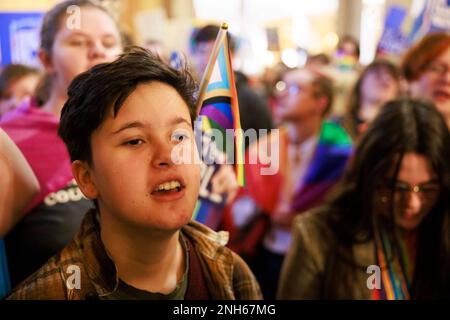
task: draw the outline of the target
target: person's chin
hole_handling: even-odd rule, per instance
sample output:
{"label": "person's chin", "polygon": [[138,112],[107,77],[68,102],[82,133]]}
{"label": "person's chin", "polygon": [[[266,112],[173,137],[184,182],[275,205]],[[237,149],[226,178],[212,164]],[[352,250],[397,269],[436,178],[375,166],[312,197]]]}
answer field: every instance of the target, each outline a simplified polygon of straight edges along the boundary
{"label": "person's chin", "polygon": [[422,216],[419,214],[420,215],[411,216],[405,215],[398,219],[397,221],[397,225],[403,229],[409,231],[411,231],[419,227],[420,224],[422,220]]}
{"label": "person's chin", "polygon": [[162,221],[161,220],[158,224],[158,229],[163,230],[170,232],[175,232],[181,229],[186,225],[188,224],[191,219],[191,216],[185,216],[183,217],[178,217],[175,219],[169,219]]}

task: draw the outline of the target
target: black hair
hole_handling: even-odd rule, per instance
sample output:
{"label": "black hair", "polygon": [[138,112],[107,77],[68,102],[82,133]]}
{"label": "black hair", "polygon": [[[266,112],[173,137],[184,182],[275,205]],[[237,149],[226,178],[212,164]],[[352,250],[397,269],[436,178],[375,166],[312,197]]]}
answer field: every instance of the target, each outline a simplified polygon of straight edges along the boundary
{"label": "black hair", "polygon": [[79,160],[92,162],[91,135],[100,125],[104,120],[111,107],[115,117],[127,98],[139,84],[148,83],[154,81],[165,83],[173,87],[187,104],[193,126],[196,115],[194,94],[196,90],[196,85],[186,66],[180,70],[176,70],[164,63],[161,59],[145,49],[138,47],[130,47],[126,52],[120,55],[118,59],[110,63],[102,63],[79,75],[73,80],[68,89],[68,99],[64,105],[61,114],[61,120],[58,133],[65,143],[67,147],[72,161]]}
{"label": "black hair", "polygon": [[[434,206],[418,228],[417,257],[411,291],[412,298],[423,298],[450,297],[450,137],[450,133],[442,116],[431,102],[406,98],[401,98],[385,104],[379,114],[363,135],[350,162],[343,180],[334,196],[328,203],[331,221],[340,244],[349,248],[355,243],[361,243],[374,238],[374,210],[379,200],[377,190],[386,173],[394,168],[394,181],[398,175],[400,164],[405,153],[413,152],[425,156],[429,161],[438,178],[440,189],[438,198]],[[390,228],[394,228],[393,221],[393,205],[391,205]],[[394,192],[394,184],[391,188],[391,200]]]}

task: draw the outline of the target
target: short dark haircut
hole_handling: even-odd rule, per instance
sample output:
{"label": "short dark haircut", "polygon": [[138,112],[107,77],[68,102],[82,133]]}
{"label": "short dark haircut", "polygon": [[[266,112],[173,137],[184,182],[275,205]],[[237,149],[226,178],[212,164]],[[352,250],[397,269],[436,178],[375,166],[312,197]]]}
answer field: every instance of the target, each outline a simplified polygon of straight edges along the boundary
{"label": "short dark haircut", "polygon": [[[208,24],[200,28],[194,33],[193,37],[193,41],[194,47],[201,43],[215,41],[220,30],[220,26],[212,24]],[[228,40],[230,51],[233,53],[235,50],[236,46],[236,42],[233,36],[228,32],[227,33]]]}
{"label": "short dark haircut", "polygon": [[91,163],[92,159],[91,140],[91,135],[105,119],[108,109],[113,108],[115,117],[128,96],[135,90],[138,85],[155,81],[167,84],[174,88],[180,95],[187,105],[193,126],[196,116],[194,95],[196,90],[196,85],[186,66],[180,70],[176,70],[164,63],[161,59],[145,49],[138,47],[131,47],[126,52],[120,55],[118,59],[113,62],[100,64],[79,75],[73,80],[68,89],[68,99],[64,105],[61,114],[61,120],[58,133],[67,146],[72,161],[81,160]]}
{"label": "short dark haircut", "polygon": [[9,86],[16,81],[26,76],[31,75],[40,75],[40,70],[25,65],[19,64],[10,64],[5,67],[0,73],[0,99],[4,98]]}

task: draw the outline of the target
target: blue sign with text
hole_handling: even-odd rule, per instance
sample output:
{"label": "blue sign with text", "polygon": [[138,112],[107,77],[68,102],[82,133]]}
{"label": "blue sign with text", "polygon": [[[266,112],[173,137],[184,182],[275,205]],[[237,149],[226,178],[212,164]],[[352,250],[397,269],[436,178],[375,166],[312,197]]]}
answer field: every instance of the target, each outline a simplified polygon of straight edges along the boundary
{"label": "blue sign with text", "polygon": [[40,65],[37,55],[39,46],[40,36],[39,34],[43,16],[43,13],[33,12],[0,12],[0,64],[1,66],[13,63],[19,63],[37,67]]}

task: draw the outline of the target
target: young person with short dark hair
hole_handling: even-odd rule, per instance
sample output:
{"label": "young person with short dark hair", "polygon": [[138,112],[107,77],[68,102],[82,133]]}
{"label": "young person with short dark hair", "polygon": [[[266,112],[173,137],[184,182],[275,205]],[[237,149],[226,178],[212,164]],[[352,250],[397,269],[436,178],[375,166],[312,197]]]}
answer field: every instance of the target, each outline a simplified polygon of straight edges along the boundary
{"label": "young person with short dark hair", "polygon": [[[12,293],[9,299],[81,299],[90,298],[113,299],[261,299],[259,287],[252,273],[242,259],[225,247],[228,234],[221,232],[217,233],[196,222],[190,221],[199,192],[200,170],[196,161],[197,153],[193,130],[193,122],[196,117],[193,94],[196,86],[188,72],[174,70],[143,49],[133,48],[122,55],[113,63],[99,65],[78,76],[69,87],[68,98],[62,111],[59,134],[67,145],[72,162],[73,175],[85,196],[95,202],[95,208],[87,212],[79,231],[71,243]],[[190,158],[180,164],[173,159],[173,151],[177,146],[190,151]],[[80,280],[71,282],[70,270],[79,270]]]}

